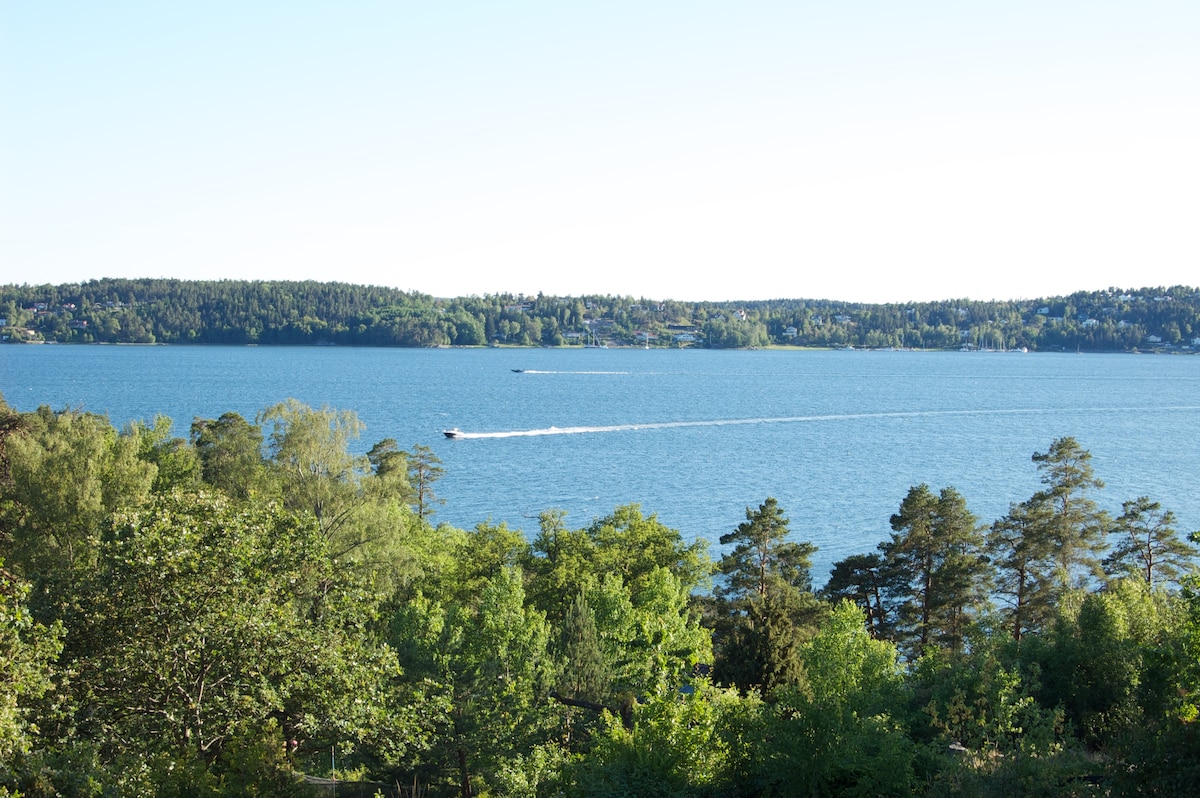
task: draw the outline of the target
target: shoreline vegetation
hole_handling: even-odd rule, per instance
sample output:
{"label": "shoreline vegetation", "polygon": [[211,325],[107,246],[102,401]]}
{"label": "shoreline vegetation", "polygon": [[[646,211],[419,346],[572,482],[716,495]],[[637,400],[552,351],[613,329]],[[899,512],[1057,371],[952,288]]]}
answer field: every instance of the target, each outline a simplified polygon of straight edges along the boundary
{"label": "shoreline vegetation", "polygon": [[99,279],[80,284],[0,286],[0,342],[15,343],[192,344],[405,347],[462,347],[511,346],[763,349],[963,350],[989,352],[1200,352],[1200,289],[1182,286],[1079,292],[1064,296],[1008,301],[953,300],[886,304],[870,304],[806,299],[712,302],[684,302],[604,295],[567,297],[501,294],[444,299],[388,288],[332,282],[242,281],[187,281],[163,279]]}
{"label": "shoreline vegetation", "polygon": [[1090,453],[1067,436],[1025,462],[993,465],[1036,471],[1041,487],[998,519],[979,519],[954,487],[913,486],[897,501],[887,541],[835,563],[823,588],[812,577],[813,543],[798,539],[776,498],[757,499],[748,485],[745,521],[721,537],[719,557],[631,503],[581,528],[569,528],[562,512],[543,512],[529,533],[487,520],[467,531],[436,521],[442,464],[431,448],[384,439],[359,456],[349,446],[364,429],[355,413],[287,399],[247,419],[234,412],[192,422],[188,438],[176,438],[166,416],[116,429],[105,416],[74,409],[15,412],[0,398],[0,796],[264,796],[325,796],[336,781],[356,794],[441,797],[672,796],[679,798],[753,798],[773,796],[1187,796],[1200,778],[1200,532],[1182,533],[1169,509],[1145,496],[1124,500],[1119,517],[1100,509]]}

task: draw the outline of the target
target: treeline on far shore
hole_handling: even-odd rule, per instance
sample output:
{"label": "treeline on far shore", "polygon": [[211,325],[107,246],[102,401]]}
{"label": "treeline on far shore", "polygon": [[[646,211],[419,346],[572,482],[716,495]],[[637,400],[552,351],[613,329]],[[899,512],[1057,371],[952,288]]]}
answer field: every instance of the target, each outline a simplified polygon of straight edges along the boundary
{"label": "treeline on far shore", "polygon": [[996,519],[979,519],[952,486],[913,485],[897,502],[888,540],[836,563],[822,588],[813,583],[813,546],[774,498],[748,495],[745,521],[720,538],[720,557],[631,504],[575,529],[561,513],[545,512],[528,533],[486,520],[468,531],[437,522],[442,463],[429,448],[383,439],[358,456],[351,444],[364,429],[354,412],[282,401],[248,420],[235,412],[195,421],[182,439],[165,416],[116,430],[106,417],[74,409],[15,412],[0,398],[0,796],[311,796],[333,780],[352,783],[352,794],[406,796],[662,796],[708,798],[787,796],[1189,796],[1200,781],[1200,533],[1182,534],[1171,511],[1150,496],[1127,497],[1118,516],[1099,509],[1090,453],[1070,436],[1053,440],[1029,462],[992,465],[1036,470],[1041,488]]}
{"label": "treeline on far shore", "polygon": [[185,281],[165,279],[98,279],[81,284],[0,286],[0,337],[6,342],[321,345],[426,347],[435,346],[627,346],[740,348],[774,346],[1053,351],[1200,351],[1200,289],[1182,286],[1079,292],[1066,296],[1010,301],[953,300],[891,304],[868,304],[806,299],[712,302],[685,302],[605,295],[569,297],[498,294],[445,299],[389,288],[332,282],[243,281]]}

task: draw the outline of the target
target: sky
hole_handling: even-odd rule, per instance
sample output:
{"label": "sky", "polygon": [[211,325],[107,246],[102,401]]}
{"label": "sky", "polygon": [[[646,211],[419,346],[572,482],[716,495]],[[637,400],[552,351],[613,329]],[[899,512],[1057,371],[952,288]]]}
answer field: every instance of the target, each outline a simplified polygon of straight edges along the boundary
{"label": "sky", "polygon": [[866,302],[1036,298],[1081,290],[1200,284],[1200,4],[1194,0],[756,1],[457,2],[256,0],[55,2],[0,0],[0,283],[66,283],[106,277],[329,280],[384,285],[445,297],[502,293],[611,294],[684,301],[813,298]]}

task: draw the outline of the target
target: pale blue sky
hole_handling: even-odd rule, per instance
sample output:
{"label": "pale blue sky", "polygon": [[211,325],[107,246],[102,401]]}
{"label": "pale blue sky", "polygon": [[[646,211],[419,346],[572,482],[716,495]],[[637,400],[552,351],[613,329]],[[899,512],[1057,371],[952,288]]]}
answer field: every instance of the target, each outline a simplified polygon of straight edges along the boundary
{"label": "pale blue sky", "polygon": [[0,282],[68,282],[108,276],[337,280],[388,285],[444,296],[503,292],[606,293],[681,299],[812,297],[867,301],[1032,297],[1089,288],[1200,284],[1200,4],[1193,0],[989,2],[425,2],[39,2],[0,0]]}

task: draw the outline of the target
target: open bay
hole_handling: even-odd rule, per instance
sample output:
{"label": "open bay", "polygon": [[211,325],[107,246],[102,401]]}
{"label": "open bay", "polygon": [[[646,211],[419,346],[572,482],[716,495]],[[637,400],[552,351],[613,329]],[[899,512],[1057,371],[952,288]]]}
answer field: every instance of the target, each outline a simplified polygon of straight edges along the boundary
{"label": "open bay", "polygon": [[[982,521],[990,522],[1040,487],[1031,456],[1057,437],[1072,435],[1092,453],[1095,472],[1108,485],[1097,497],[1103,507],[1119,513],[1121,502],[1145,494],[1177,513],[1180,532],[1200,529],[1200,357],[1069,354],[655,350],[619,349],[402,349],[60,346],[0,346],[0,393],[17,410],[72,407],[107,414],[115,425],[168,414],[184,437],[193,418],[235,411],[247,417],[288,397],[356,412],[368,428],[359,443],[363,452],[382,437],[432,446],[447,472],[435,489],[445,501],[435,518],[464,528],[489,519],[533,532],[540,510],[565,509],[568,525],[581,526],[623,504],[636,502],[686,537],[715,541],[743,520],[746,508],[774,495],[791,519],[794,534],[819,546],[813,580],[822,584],[832,561],[871,549],[889,534],[888,520],[911,485],[956,486]],[[465,438],[447,441],[441,429],[462,428]]]}

